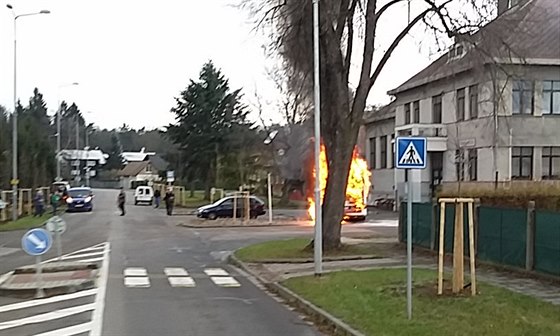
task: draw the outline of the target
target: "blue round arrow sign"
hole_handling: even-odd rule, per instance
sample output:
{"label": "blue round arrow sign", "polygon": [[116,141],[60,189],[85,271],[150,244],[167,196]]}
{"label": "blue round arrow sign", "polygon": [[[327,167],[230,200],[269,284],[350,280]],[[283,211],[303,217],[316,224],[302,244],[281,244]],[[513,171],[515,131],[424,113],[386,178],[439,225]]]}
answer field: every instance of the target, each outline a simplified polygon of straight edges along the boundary
{"label": "blue round arrow sign", "polygon": [[52,244],[52,239],[51,235],[47,230],[40,228],[35,228],[37,229],[32,229],[26,232],[22,238],[22,247],[25,252],[30,255],[36,256],[41,255],[47,252],[51,248]]}

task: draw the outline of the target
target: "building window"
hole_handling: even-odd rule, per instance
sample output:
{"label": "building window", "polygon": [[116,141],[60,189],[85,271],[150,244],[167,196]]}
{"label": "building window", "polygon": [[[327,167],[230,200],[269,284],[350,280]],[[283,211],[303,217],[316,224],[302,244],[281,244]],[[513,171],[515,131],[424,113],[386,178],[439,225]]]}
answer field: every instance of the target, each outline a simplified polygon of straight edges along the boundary
{"label": "building window", "polygon": [[560,114],[560,81],[543,81],[543,109],[542,114]]}
{"label": "building window", "polygon": [[404,124],[407,125],[411,123],[411,114],[410,105],[408,102],[404,107],[405,111],[404,112]]}
{"label": "building window", "polygon": [[524,80],[513,81],[512,102],[512,114],[532,114],[533,110],[533,82]]}
{"label": "building window", "polygon": [[465,173],[465,162],[464,153],[463,149],[459,149],[455,151],[455,157],[456,171],[457,181],[464,181]]}
{"label": "building window", "polygon": [[381,157],[380,168],[382,169],[387,168],[387,136],[384,136],[380,137],[380,153]]}
{"label": "building window", "polygon": [[477,149],[470,149],[468,154],[469,176],[470,181],[476,181],[477,179],[478,160]]}
{"label": "building window", "polygon": [[372,139],[371,137],[369,141],[370,149],[370,169],[376,169],[376,138],[374,137]]}
{"label": "building window", "polygon": [[472,119],[478,118],[478,85],[473,85],[469,87],[469,118]]}
{"label": "building window", "polygon": [[560,147],[544,147],[542,153],[542,173],[543,171],[542,178],[545,179],[560,179]]}
{"label": "building window", "polygon": [[420,123],[420,108],[419,101],[415,101],[414,103],[413,101],[413,123]]}
{"label": "building window", "polygon": [[463,88],[456,91],[456,115],[457,121],[461,121],[465,120],[465,89]]}
{"label": "building window", "polygon": [[533,147],[512,147],[512,179],[532,179],[533,167]]}
{"label": "building window", "polygon": [[432,123],[441,124],[442,122],[442,94],[435,96],[432,97]]}

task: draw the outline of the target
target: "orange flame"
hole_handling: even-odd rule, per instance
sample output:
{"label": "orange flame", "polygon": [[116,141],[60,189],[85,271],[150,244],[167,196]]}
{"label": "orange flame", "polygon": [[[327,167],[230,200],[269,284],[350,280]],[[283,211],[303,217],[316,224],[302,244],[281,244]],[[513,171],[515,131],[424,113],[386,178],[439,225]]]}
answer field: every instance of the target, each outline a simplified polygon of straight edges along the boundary
{"label": "orange flame", "polygon": [[[360,157],[357,148],[354,148],[350,170],[347,184],[346,197],[346,201],[352,203],[359,212],[366,207],[366,202],[371,183],[370,180],[371,173],[368,168],[367,161]],[[328,166],[326,156],[326,150],[323,144],[321,146],[320,159],[321,179],[320,183],[321,189],[321,201],[323,199],[326,186],[328,173]],[[311,219],[315,220],[315,208],[314,195],[308,197],[308,213]],[[316,177],[315,165],[312,172],[313,179],[317,178]]]}

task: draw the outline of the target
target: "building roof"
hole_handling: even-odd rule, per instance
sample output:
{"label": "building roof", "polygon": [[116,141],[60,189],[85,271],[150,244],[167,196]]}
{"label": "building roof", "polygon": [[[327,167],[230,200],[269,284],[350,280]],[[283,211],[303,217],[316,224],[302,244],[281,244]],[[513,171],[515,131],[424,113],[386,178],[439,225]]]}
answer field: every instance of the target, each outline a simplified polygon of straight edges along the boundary
{"label": "building roof", "polygon": [[395,118],[395,111],[396,105],[394,101],[378,109],[375,108],[367,112],[364,118],[364,124],[366,125],[380,121],[387,120]]}
{"label": "building roof", "polygon": [[144,169],[148,166],[149,162],[147,161],[142,161],[140,162],[129,162],[123,169],[119,171],[118,175],[121,176],[136,176]]}
{"label": "building roof", "polygon": [[94,150],[61,150],[61,157],[66,160],[85,160],[98,161],[100,165],[104,165],[109,155],[102,152],[101,150],[96,149]]}
{"label": "building roof", "polygon": [[124,152],[121,154],[125,162],[138,162],[146,160],[148,156],[151,156],[157,154],[154,152],[146,152],[144,147],[138,152]]}
{"label": "building roof", "polygon": [[465,56],[455,59],[450,59],[447,52],[427,67],[395,89],[389,91],[388,94],[393,95],[460,73],[470,70],[477,66],[492,63],[535,64],[544,65],[560,65],[560,6],[557,0],[527,0],[520,3],[504,13],[472,35],[464,35],[456,37],[456,42],[464,42],[467,49]]}

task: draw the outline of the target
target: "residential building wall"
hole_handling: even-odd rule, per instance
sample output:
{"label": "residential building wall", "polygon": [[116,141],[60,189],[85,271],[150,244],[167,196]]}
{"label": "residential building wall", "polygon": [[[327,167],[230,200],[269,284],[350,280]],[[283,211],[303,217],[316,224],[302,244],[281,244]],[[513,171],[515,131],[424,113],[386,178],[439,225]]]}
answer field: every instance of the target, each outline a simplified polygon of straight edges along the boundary
{"label": "residential building wall", "polygon": [[[373,177],[374,195],[389,194],[395,186],[400,196],[404,194],[404,172],[387,169],[380,169],[380,136],[395,133],[402,135],[409,135],[426,126],[434,127],[432,111],[432,97],[442,94],[442,121],[445,131],[438,137],[445,139],[446,147],[441,153],[443,157],[442,182],[456,182],[458,178],[456,150],[460,149],[464,151],[461,162],[464,166],[464,181],[472,180],[490,182],[495,180],[497,171],[499,181],[510,181],[517,178],[512,170],[512,147],[533,147],[531,168],[533,181],[541,180],[543,172],[542,157],[543,147],[560,146],[560,114],[552,115],[543,115],[543,80],[551,80],[560,81],[560,65],[557,66],[523,66],[522,70],[512,68],[512,73],[519,79],[527,79],[534,83],[532,106],[534,112],[530,115],[513,115],[513,83],[515,78],[499,78],[496,85],[502,93],[496,97],[499,103],[497,107],[498,117],[494,118],[493,83],[486,77],[466,72],[445,80],[435,82],[396,95],[395,118],[367,124],[367,147],[370,154],[369,138],[376,137],[376,162]],[[432,168],[429,153],[426,170],[412,172],[415,200],[428,198],[431,192]],[[420,111],[420,121],[411,120],[418,128],[405,126],[405,105],[419,101]],[[470,87],[478,84],[478,117],[470,117]],[[457,120],[457,89],[465,89],[465,113],[464,120]],[[471,150],[477,155],[476,165],[470,161],[468,155]],[[469,171],[471,166],[476,175],[471,178]],[[394,122],[393,128],[406,127],[403,130],[390,130]],[[495,129],[496,118],[499,124]]]}

